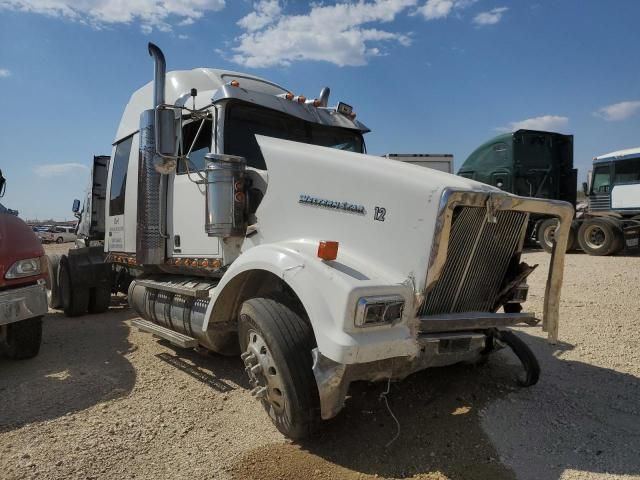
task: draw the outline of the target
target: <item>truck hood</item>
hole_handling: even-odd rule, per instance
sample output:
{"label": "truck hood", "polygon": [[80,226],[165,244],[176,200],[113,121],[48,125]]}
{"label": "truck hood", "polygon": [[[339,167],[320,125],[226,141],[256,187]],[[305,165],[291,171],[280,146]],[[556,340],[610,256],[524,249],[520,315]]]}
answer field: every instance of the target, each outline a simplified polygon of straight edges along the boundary
{"label": "truck hood", "polygon": [[20,219],[14,215],[6,214],[0,214],[0,288],[28,283],[32,283],[42,275],[12,280],[5,280],[5,273],[16,261],[31,258],[40,257],[44,255],[43,247],[33,231]]}
{"label": "truck hood", "polygon": [[253,244],[277,242],[317,245],[320,240],[339,241],[339,254],[357,264],[361,272],[396,283],[412,280],[417,291],[424,288],[429,258],[441,197],[445,188],[468,191],[500,192],[500,190],[471,180],[420,166],[411,165],[389,159],[261,136],[256,136],[268,169],[268,184],[266,193],[256,213],[258,234]]}

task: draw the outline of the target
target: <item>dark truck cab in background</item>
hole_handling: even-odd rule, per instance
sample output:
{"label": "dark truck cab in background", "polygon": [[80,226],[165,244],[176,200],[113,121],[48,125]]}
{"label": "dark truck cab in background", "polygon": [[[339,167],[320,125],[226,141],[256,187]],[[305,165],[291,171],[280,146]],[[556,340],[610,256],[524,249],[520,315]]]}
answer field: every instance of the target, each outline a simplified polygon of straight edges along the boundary
{"label": "dark truck cab in background", "polygon": [[[550,132],[520,129],[514,132],[499,135],[486,142],[471,153],[457,173],[458,175],[492,185],[519,196],[559,200],[571,203],[575,209],[577,198],[577,170],[573,166],[573,136]],[[538,240],[542,247],[550,252],[552,234],[547,230],[555,231],[555,222],[545,217],[531,215],[527,237],[533,241]],[[569,249],[575,247],[575,232],[573,228],[569,241]]]}
{"label": "dark truck cab in background", "polygon": [[[47,269],[47,262],[42,245],[31,228],[14,214],[7,213],[5,209],[0,209],[0,350],[7,356],[14,359],[32,358],[38,354],[40,348],[42,333],[42,317],[48,310],[46,283]],[[4,191],[5,180],[0,171],[0,197]]]}

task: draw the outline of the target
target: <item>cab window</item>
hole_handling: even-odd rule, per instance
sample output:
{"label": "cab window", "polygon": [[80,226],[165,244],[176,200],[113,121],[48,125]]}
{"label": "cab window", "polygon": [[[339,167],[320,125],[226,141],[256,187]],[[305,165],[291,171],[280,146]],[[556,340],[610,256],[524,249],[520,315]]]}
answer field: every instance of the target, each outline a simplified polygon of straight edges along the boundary
{"label": "cab window", "polygon": [[640,182],[640,158],[634,158],[620,161],[615,163],[615,184],[634,183]]}
{"label": "cab window", "polygon": [[127,172],[133,137],[132,135],[117,144],[114,156],[111,178],[111,184],[109,210],[109,215],[111,216],[124,214],[125,204],[126,182]]}
{"label": "cab window", "polygon": [[[202,120],[192,122],[184,125],[182,132],[182,145],[180,151],[180,155],[186,155],[191,147],[189,170],[203,170],[205,167],[205,155],[210,153],[212,141],[212,119],[209,117],[204,120],[205,122],[201,129]],[[177,172],[179,175],[187,172],[184,159],[180,159],[178,163]],[[199,128],[201,133],[197,135]]]}

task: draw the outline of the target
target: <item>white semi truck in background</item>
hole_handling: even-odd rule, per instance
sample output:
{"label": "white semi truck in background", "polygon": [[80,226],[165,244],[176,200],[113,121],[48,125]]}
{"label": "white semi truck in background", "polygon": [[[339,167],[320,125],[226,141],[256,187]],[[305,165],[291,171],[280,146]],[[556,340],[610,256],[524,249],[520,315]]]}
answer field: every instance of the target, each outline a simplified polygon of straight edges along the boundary
{"label": "white semi truck in background", "polygon": [[383,155],[386,158],[400,161],[414,165],[430,168],[451,174],[454,174],[454,159],[452,154],[411,154],[390,153]]}
{"label": "white semi truck in background", "polygon": [[118,127],[104,185],[104,244],[74,249],[60,259],[58,292],[66,314],[75,315],[106,310],[111,293],[123,292],[142,319],[133,321],[139,327],[184,348],[200,347],[224,354],[241,354],[255,397],[262,403],[277,428],[292,439],[308,435],[321,420],[335,416],[342,407],[351,381],[399,380],[423,368],[478,360],[506,344],[510,346],[525,366],[524,386],[536,383],[540,369],[530,349],[509,330],[510,325],[538,323],[534,314],[521,311],[527,295],[526,278],[533,269],[520,260],[529,213],[542,213],[558,217],[560,225],[545,292],[543,326],[552,342],[557,339],[559,302],[565,249],[574,208],[567,203],[518,197],[468,179],[365,154],[363,135],[368,131],[346,103],[328,107],[329,88],[324,88],[317,99],[307,99],[267,80],[244,74],[206,68],[165,73],[165,59],[158,46],[148,45],[155,62],[155,80],[133,93]]}

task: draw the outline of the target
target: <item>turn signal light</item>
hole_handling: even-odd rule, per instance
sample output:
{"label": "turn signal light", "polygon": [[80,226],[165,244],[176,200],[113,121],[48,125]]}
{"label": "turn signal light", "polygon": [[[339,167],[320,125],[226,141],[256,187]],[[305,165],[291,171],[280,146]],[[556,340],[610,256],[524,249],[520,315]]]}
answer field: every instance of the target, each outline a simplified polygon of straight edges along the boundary
{"label": "turn signal light", "polygon": [[327,261],[334,260],[337,258],[339,243],[335,241],[321,241],[318,248],[317,255],[320,258]]}
{"label": "turn signal light", "polygon": [[230,86],[235,87],[239,87],[240,84],[239,83],[237,80],[233,80],[230,82]]}

